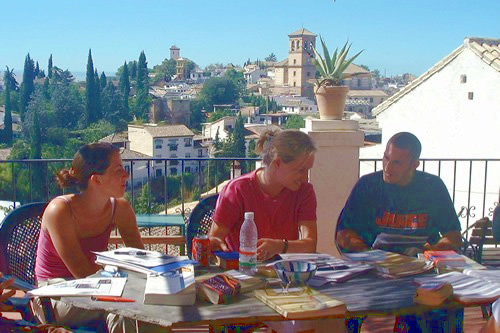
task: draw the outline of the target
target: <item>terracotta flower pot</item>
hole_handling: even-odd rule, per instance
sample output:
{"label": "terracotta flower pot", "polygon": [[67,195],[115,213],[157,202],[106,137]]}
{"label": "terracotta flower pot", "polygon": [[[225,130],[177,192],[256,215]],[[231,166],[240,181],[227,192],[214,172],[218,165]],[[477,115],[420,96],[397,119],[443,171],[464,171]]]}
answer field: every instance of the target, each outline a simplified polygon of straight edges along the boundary
{"label": "terracotta flower pot", "polygon": [[347,94],[349,90],[349,86],[321,86],[315,90],[315,93],[320,116],[320,119],[331,120],[341,120],[343,115]]}

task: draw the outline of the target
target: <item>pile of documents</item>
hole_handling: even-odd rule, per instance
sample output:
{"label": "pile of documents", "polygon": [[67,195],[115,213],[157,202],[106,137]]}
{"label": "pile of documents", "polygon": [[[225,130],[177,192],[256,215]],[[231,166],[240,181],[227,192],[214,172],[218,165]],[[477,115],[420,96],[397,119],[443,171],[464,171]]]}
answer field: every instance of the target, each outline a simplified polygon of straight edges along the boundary
{"label": "pile of documents", "polygon": [[465,258],[461,255],[451,250],[428,250],[424,251],[424,255],[425,259],[433,263],[434,266],[438,268],[444,267],[461,268],[463,269],[465,265]]}
{"label": "pile of documents", "polygon": [[424,244],[427,242],[428,238],[427,236],[417,236],[405,235],[386,233],[379,233],[371,247],[374,249],[379,249],[383,250],[402,254],[410,256],[415,256],[418,252],[422,252]]}
{"label": "pile of documents", "polygon": [[416,294],[414,298],[415,303],[427,305],[432,306],[437,306],[442,304],[446,300],[450,298],[453,294],[453,288],[451,284],[444,281],[425,281],[416,289]]}

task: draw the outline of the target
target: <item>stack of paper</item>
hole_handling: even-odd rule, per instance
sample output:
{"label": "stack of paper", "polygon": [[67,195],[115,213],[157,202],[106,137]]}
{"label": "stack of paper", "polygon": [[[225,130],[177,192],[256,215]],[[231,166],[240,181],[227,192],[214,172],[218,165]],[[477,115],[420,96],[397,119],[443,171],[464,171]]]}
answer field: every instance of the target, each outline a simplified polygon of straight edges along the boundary
{"label": "stack of paper", "polygon": [[161,273],[174,270],[189,265],[193,265],[196,261],[191,260],[186,256],[169,256],[158,252],[125,247],[116,250],[101,252],[94,252],[96,255],[96,263],[103,266],[108,265],[119,267],[121,269],[138,272],[146,274],[153,273]]}
{"label": "stack of paper", "polygon": [[144,295],[144,304],[169,305],[194,305],[196,298],[196,291],[194,273],[194,267],[191,265],[187,265],[177,270],[160,273],[152,273],[148,274]]}
{"label": "stack of paper", "polygon": [[464,274],[460,272],[452,272],[443,274],[432,277],[425,277],[413,279],[418,284],[422,284],[430,282],[434,283],[439,282],[445,282],[451,284],[453,288],[453,298],[458,301],[464,304],[472,304],[494,302],[500,295],[500,284],[489,282],[485,280]]}
{"label": "stack of paper", "polygon": [[427,263],[423,260],[395,253],[378,250],[372,250],[359,253],[346,253],[344,256],[354,261],[365,263],[372,265],[378,274],[384,277],[393,278],[397,278],[419,274],[427,271],[433,268],[432,264]]}

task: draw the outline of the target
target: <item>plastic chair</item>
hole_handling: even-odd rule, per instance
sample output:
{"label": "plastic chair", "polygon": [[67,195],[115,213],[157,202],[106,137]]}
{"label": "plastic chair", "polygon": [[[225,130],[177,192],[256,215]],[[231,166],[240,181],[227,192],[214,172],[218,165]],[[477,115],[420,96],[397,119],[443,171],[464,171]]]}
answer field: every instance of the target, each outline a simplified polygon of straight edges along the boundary
{"label": "plastic chair", "polygon": [[[4,274],[12,276],[25,287],[20,288],[25,291],[36,288],[34,270],[38,239],[40,231],[42,214],[47,204],[46,202],[35,202],[18,207],[7,215],[0,225],[0,269]],[[29,309],[29,305],[26,299],[18,299],[14,298],[9,301],[14,305],[16,310],[22,313],[24,319],[31,321],[36,320]],[[44,307],[46,318],[48,322],[53,322],[52,312],[49,299],[44,298],[42,301]]]}
{"label": "plastic chair", "polygon": [[199,201],[192,211],[186,226],[186,242],[188,255],[191,259],[191,248],[192,240],[195,236],[200,235],[206,235],[210,229],[211,225],[213,221],[212,216],[215,210],[216,203],[218,198],[218,192],[205,198]]}

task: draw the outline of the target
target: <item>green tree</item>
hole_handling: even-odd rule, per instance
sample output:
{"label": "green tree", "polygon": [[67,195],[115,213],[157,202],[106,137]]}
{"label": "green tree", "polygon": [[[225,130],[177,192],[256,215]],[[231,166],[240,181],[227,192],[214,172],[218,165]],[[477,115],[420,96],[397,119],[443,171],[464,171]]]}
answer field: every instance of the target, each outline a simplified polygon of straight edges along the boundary
{"label": "green tree", "polygon": [[34,62],[30,57],[29,52],[25,59],[23,74],[23,80],[21,86],[21,96],[19,101],[20,105],[20,112],[21,118],[23,121],[26,110],[30,101],[30,98],[33,93],[35,89],[34,84]]}
{"label": "green tree", "polygon": [[204,85],[200,93],[200,99],[207,110],[213,110],[213,104],[233,104],[238,102],[239,98],[239,91],[237,86],[231,78],[227,77],[216,77],[208,80]]}
{"label": "green tree", "polygon": [[[26,113],[26,121],[28,121],[30,125],[29,132],[30,152],[29,159],[42,159],[42,136],[39,117],[39,113],[43,107],[39,102],[43,103],[44,99],[43,95],[40,90],[34,93],[34,97],[28,106]],[[33,194],[33,198],[38,201],[41,200],[46,192],[45,175],[45,168],[43,164],[39,163],[34,163],[31,169],[31,180],[30,184],[32,184],[31,190]]]}
{"label": "green tree", "polygon": [[239,96],[243,95],[245,93],[246,85],[246,81],[242,72],[236,70],[231,68],[232,69],[227,70],[224,76],[229,78],[234,82],[238,89]]}
{"label": "green tree", "polygon": [[139,57],[139,60],[137,68],[137,78],[136,101],[136,107],[135,114],[138,119],[147,120],[148,118],[149,108],[150,104],[148,78],[146,57],[144,51],[142,51]]}
{"label": "green tree", "polygon": [[266,60],[264,61],[273,62],[277,62],[277,59],[275,54],[273,53],[272,53],[264,59]]}
{"label": "green tree", "polygon": [[58,66],[53,66],[52,70],[52,74],[53,78],[51,81],[55,84],[62,84],[67,85],[71,84],[74,80],[74,78],[72,74],[69,70],[63,70],[57,67]]}
{"label": "green tree", "polygon": [[232,111],[227,109],[222,109],[224,110],[217,110],[213,112],[211,112],[208,118],[208,122],[214,122],[221,118],[229,116],[233,116],[233,112]]}
{"label": "green tree", "polygon": [[86,77],[86,105],[85,112],[86,110],[88,124],[94,123],[98,120],[97,115],[97,111],[96,82],[94,69],[91,51],[89,48]]}
{"label": "green tree", "polygon": [[138,66],[137,61],[133,60],[135,61],[129,62],[128,66],[129,66],[128,70],[129,70],[131,80],[136,80],[137,78]]}
{"label": "green tree", "polygon": [[127,65],[125,61],[123,68],[123,70],[120,76],[119,84],[121,93],[122,93],[123,99],[123,104],[128,114],[129,112],[129,104],[130,84],[129,73]]}
{"label": "green tree", "polygon": [[98,120],[102,119],[102,112],[101,93],[101,88],[100,77],[98,73],[97,69],[95,69],[95,87],[96,107],[96,119]]}
{"label": "green tree", "polygon": [[106,87],[107,83],[107,78],[104,72],[104,70],[101,74],[100,79],[100,85],[101,91]]}
{"label": "green tree", "polygon": [[109,122],[115,126],[115,132],[122,131],[127,129],[127,123],[130,119],[130,115],[123,102],[123,96],[120,90],[117,89],[114,84],[110,83],[103,90],[102,94],[103,116],[105,120]]}
{"label": "green tree", "polygon": [[50,80],[52,77],[52,71],[53,65],[52,54],[51,54],[48,61],[48,73],[47,75]]}
{"label": "green tree", "polygon": [[80,94],[76,86],[64,85],[56,85],[53,92],[51,101],[53,106],[54,118],[54,125],[61,128],[75,129],[83,122],[81,118],[84,113],[84,105]]}
{"label": "green tree", "polygon": [[370,66],[361,64],[359,65],[358,66],[363,68],[367,70],[368,71],[370,71],[369,67]]}
{"label": "green tree", "polygon": [[35,78],[39,78],[40,72],[40,70],[39,65],[37,60],[36,63],[34,71],[34,76]]}
{"label": "green tree", "polygon": [[191,101],[190,106],[191,113],[190,120],[190,127],[196,129],[201,130],[201,123],[205,122],[206,120],[206,116],[204,112],[203,111],[203,104],[200,100],[196,99],[195,99]]}
{"label": "green tree", "polygon": [[111,134],[115,132],[115,126],[107,121],[101,120],[97,122],[90,125],[86,128],[80,131],[79,132],[84,144],[96,142],[100,139]]}
{"label": "green tree", "polygon": [[6,65],[6,70],[4,73],[5,97],[4,104],[5,104],[4,127],[2,134],[2,141],[10,145],[13,139],[12,118],[12,107],[11,103],[10,92],[12,88],[12,85],[10,81],[13,74],[13,70],[11,70]]}
{"label": "green tree", "polygon": [[176,60],[174,59],[164,59],[161,64],[154,67],[153,68],[154,72],[157,73],[155,76],[154,80],[157,81],[163,79],[168,82],[176,73]]}
{"label": "green tree", "polygon": [[233,148],[233,152],[235,157],[246,157],[245,133],[244,122],[243,117],[239,114],[238,114],[232,134]]}
{"label": "green tree", "polygon": [[303,118],[299,115],[293,115],[289,116],[284,126],[285,129],[297,129],[304,128],[305,126],[305,122]]}

